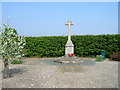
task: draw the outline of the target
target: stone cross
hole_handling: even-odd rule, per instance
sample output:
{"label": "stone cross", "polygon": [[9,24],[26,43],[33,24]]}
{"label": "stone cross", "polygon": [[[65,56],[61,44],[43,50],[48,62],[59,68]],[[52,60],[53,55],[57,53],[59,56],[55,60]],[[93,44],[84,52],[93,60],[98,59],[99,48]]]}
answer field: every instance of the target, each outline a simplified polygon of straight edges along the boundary
{"label": "stone cross", "polygon": [[65,25],[68,25],[68,40],[65,46],[65,55],[67,55],[67,56],[71,54],[74,54],[74,46],[71,40],[70,30],[70,26],[73,25],[72,21],[69,20]]}
{"label": "stone cross", "polygon": [[68,25],[68,40],[71,40],[70,30],[70,26],[73,25],[72,21],[69,20],[65,25]]}

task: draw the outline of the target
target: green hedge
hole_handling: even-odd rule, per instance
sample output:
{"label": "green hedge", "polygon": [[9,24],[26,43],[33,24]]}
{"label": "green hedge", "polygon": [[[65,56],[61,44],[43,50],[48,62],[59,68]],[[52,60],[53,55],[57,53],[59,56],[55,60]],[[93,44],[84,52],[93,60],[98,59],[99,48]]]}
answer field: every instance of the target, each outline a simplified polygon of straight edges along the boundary
{"label": "green hedge", "polygon": [[[119,43],[118,40],[120,39],[120,35],[119,34],[115,34],[113,35],[82,35],[72,36],[72,40],[75,48],[75,54],[76,56],[89,57],[96,57],[94,56],[99,55],[100,51],[101,50],[105,50],[106,52],[106,57],[111,57],[112,52],[119,52],[120,50],[119,46],[118,48]],[[65,53],[65,45],[67,41],[67,36],[46,36],[44,37],[27,37],[25,38],[26,40],[25,52],[25,56],[30,57],[34,56],[43,57],[59,57],[64,55]]]}

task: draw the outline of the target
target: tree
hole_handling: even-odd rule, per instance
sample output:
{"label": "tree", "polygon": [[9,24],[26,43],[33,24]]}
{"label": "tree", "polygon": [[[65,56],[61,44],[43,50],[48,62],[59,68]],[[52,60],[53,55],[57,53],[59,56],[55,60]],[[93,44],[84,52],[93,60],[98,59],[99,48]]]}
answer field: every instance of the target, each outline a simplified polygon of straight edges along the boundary
{"label": "tree", "polygon": [[5,27],[0,34],[0,45],[1,49],[0,47],[1,51],[0,49],[0,54],[2,58],[4,65],[3,76],[4,78],[8,78],[10,74],[9,73],[9,61],[13,59],[14,58],[19,58],[23,56],[24,54],[22,52],[25,44],[26,44],[25,40],[23,36],[18,36],[17,32],[13,27],[12,29],[9,25],[5,25],[4,23],[4,27]]}

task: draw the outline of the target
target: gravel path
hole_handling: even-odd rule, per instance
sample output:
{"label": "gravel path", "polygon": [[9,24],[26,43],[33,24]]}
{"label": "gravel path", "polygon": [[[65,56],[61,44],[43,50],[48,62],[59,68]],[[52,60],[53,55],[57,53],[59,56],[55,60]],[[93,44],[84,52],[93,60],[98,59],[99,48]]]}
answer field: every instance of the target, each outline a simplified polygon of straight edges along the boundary
{"label": "gravel path", "polygon": [[118,62],[114,61],[109,61],[97,62],[93,65],[83,66],[75,66],[67,65],[69,66],[52,65],[45,62],[44,63],[44,59],[32,58],[23,59],[24,63],[20,65],[10,65],[11,72],[13,73],[11,77],[3,80],[2,85],[3,88],[118,88]]}
{"label": "gravel path", "polygon": [[2,89],[2,59],[0,57],[0,90]]}

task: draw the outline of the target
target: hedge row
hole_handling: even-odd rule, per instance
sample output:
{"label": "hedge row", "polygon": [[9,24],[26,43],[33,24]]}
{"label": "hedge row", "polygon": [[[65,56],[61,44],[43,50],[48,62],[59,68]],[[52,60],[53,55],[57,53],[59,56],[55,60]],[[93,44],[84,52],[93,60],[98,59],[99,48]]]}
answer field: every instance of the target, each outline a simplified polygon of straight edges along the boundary
{"label": "hedge row", "polygon": [[[76,56],[89,57],[95,57],[95,56],[100,54],[100,50],[105,50],[106,52],[106,57],[111,57],[112,52],[120,52],[120,48],[118,47],[119,43],[118,40],[120,39],[120,35],[119,34],[116,34],[112,35],[82,35],[72,36],[72,40],[74,45],[75,50],[75,54]],[[33,56],[44,57],[59,57],[64,55],[65,53],[65,45],[67,41],[67,36],[47,36],[43,37],[25,37],[26,41],[25,52],[25,56],[29,57]]]}

